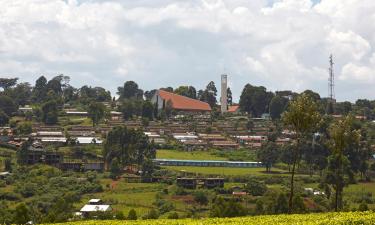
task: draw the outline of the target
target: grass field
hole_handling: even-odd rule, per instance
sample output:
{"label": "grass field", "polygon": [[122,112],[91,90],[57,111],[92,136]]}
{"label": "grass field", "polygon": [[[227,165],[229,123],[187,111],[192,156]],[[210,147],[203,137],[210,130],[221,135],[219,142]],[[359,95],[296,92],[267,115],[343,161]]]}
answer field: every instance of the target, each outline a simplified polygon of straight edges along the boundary
{"label": "grass field", "polygon": [[96,198],[102,199],[105,203],[110,203],[115,210],[121,211],[126,215],[130,209],[135,209],[138,215],[143,215],[147,213],[150,209],[155,208],[152,203],[155,201],[155,195],[162,190],[165,186],[164,184],[154,183],[126,183],[122,180],[117,181],[113,181],[110,179],[102,179],[101,182],[103,186],[104,190],[103,192],[94,194],[89,194],[85,195],[79,203],[75,204],[75,207],[78,209],[88,202],[89,199]]}
{"label": "grass field", "polygon": [[192,219],[172,220],[148,220],[126,221],[82,221],[63,223],[66,225],[94,225],[98,224],[109,225],[128,225],[132,224],[137,225],[181,225],[185,224],[190,225],[219,225],[217,224],[232,225],[270,225],[268,224],[279,225],[295,224],[304,225],[318,225],[357,224],[366,225],[375,224],[375,214],[372,212],[346,212],[344,213],[326,213],[306,214],[284,215],[270,215],[249,217],[229,218]]}
{"label": "grass field", "polygon": [[272,173],[267,173],[265,172],[265,168],[239,168],[217,167],[203,167],[183,166],[166,166],[163,168],[176,171],[185,171],[185,172],[201,174],[208,175],[228,175],[226,176],[233,175],[273,175],[277,174],[282,175],[288,175],[286,171],[275,168],[272,169]]}
{"label": "grass field", "polygon": [[189,160],[187,159],[196,160],[227,160],[227,158],[213,155],[211,152],[203,151],[195,151],[191,152],[174,150],[157,150],[157,153],[156,158],[163,159],[174,159]]}

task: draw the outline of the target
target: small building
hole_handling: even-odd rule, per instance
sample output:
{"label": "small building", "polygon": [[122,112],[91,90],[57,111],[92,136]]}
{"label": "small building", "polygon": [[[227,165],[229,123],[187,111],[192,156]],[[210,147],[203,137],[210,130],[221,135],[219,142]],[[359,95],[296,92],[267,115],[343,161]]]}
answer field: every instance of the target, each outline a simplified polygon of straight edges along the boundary
{"label": "small building", "polygon": [[197,180],[194,178],[177,178],[177,182],[176,180],[177,186],[189,189],[195,189],[197,185]]}
{"label": "small building", "polygon": [[210,189],[219,187],[222,188],[224,187],[224,178],[206,178],[202,181],[204,182],[204,187]]}
{"label": "small building", "polygon": [[89,200],[88,204],[85,205],[81,208],[80,213],[82,213],[82,216],[86,217],[90,215],[91,213],[100,212],[107,212],[112,211],[112,207],[111,206],[107,204],[103,204],[102,200],[98,199],[93,199]]}
{"label": "small building", "polygon": [[4,179],[11,175],[11,173],[7,171],[3,172],[0,172],[0,179]]}

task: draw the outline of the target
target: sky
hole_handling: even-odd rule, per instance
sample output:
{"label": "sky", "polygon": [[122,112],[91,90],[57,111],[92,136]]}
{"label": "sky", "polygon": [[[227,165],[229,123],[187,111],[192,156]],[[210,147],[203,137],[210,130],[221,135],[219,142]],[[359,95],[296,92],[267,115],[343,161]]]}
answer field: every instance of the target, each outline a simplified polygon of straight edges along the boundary
{"label": "sky", "polygon": [[354,101],[359,98],[374,99],[375,73],[375,20],[375,0],[189,0],[39,0],[0,0],[0,77],[17,77],[32,84],[41,75],[51,78],[59,74],[70,75],[72,86],[79,87],[84,85],[105,87],[113,93],[127,80],[135,80],[144,91],[169,86],[192,85],[198,89],[203,89],[212,79],[220,91],[220,75],[226,72],[235,100],[238,99],[245,84],[264,86],[270,91],[285,90],[301,91],[308,89],[316,91],[323,97],[328,96],[328,77],[329,55],[334,54],[335,94],[339,101]]}

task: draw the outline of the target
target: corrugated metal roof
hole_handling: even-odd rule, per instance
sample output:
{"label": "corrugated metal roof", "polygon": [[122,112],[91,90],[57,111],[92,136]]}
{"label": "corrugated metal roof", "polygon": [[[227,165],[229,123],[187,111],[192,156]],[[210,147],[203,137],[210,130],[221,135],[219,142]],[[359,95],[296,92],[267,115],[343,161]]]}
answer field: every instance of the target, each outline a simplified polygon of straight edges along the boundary
{"label": "corrugated metal roof", "polygon": [[110,205],[86,205],[81,208],[80,212],[89,212],[106,211],[110,211],[112,209]]}

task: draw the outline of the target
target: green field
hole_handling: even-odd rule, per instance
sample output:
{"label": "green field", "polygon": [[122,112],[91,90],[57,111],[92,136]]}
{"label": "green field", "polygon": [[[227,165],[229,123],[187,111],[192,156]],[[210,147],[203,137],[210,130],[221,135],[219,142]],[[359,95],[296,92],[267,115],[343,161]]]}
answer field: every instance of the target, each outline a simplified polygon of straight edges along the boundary
{"label": "green field", "polygon": [[162,190],[165,186],[164,184],[152,183],[126,183],[122,180],[115,182],[110,179],[102,179],[101,182],[104,188],[104,192],[93,194],[87,194],[80,202],[75,204],[75,207],[78,209],[88,202],[89,199],[96,198],[102,199],[105,203],[110,203],[115,210],[124,212],[126,215],[130,209],[135,209],[138,215],[144,215],[151,209],[156,207],[152,204],[155,200],[155,195]]}
{"label": "green field", "polygon": [[227,160],[227,158],[222,157],[214,155],[213,154],[212,152],[202,151],[195,151],[191,152],[174,150],[157,150],[157,153],[156,158],[161,159],[172,159],[191,160]]}
{"label": "green field", "polygon": [[275,168],[272,169],[272,173],[267,173],[265,172],[265,168],[240,168],[218,167],[203,167],[183,166],[164,166],[163,168],[179,172],[182,171],[190,173],[194,173],[208,175],[228,175],[226,176],[233,175],[276,175],[274,174],[283,175],[288,175],[286,171]]}
{"label": "green field", "polygon": [[137,225],[181,225],[185,224],[190,225],[217,225],[221,224],[228,225],[270,225],[268,224],[279,225],[295,224],[304,225],[325,225],[348,224],[368,225],[375,224],[375,214],[372,212],[346,212],[344,213],[326,213],[306,214],[284,215],[270,215],[249,217],[229,218],[192,219],[172,220],[148,220],[126,221],[82,221],[62,223],[66,225],[94,225],[98,224],[109,225],[128,225],[132,224]]}

